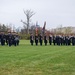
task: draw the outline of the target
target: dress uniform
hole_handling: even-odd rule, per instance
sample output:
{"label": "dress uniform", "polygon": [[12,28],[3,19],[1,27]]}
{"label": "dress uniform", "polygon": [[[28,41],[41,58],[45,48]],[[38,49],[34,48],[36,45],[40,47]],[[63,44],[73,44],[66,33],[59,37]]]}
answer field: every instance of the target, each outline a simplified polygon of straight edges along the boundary
{"label": "dress uniform", "polygon": [[34,42],[34,37],[32,33],[30,36],[30,42],[32,46]]}
{"label": "dress uniform", "polygon": [[39,40],[41,47],[43,42],[43,37],[40,33]]}
{"label": "dress uniform", "polygon": [[10,32],[8,35],[8,45],[11,46],[12,44],[12,34]]}
{"label": "dress uniform", "polygon": [[49,44],[52,45],[52,35],[49,35]]}
{"label": "dress uniform", "polygon": [[5,34],[3,33],[1,33],[1,44],[2,46],[5,45]]}
{"label": "dress uniform", "polygon": [[56,36],[54,34],[53,39],[53,43],[55,46],[56,42]]}
{"label": "dress uniform", "polygon": [[74,47],[75,43],[75,36],[73,36],[71,37],[72,41],[72,44]]}
{"label": "dress uniform", "polygon": [[45,34],[44,39],[45,47],[47,44],[47,40],[48,40],[46,35]]}
{"label": "dress uniform", "polygon": [[38,44],[38,35],[36,33],[35,38],[35,43],[37,47]]}

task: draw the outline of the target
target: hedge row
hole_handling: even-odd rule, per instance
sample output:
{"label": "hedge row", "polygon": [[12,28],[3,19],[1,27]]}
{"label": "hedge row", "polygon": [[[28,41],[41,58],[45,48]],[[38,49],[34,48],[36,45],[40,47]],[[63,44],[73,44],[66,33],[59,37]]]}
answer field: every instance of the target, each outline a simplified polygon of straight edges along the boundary
{"label": "hedge row", "polygon": [[20,39],[22,39],[29,40],[30,36],[30,34],[20,34],[19,37],[20,35]]}

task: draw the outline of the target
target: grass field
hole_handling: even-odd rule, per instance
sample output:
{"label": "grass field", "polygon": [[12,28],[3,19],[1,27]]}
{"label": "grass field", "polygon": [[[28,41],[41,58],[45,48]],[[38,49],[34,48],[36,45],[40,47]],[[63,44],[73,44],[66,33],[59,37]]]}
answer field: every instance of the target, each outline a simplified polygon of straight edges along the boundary
{"label": "grass field", "polygon": [[0,75],[75,75],[75,46],[52,46],[54,45],[50,46],[51,45],[43,46],[45,45],[41,46],[40,45],[38,46],[34,46],[36,45],[32,46],[30,45],[29,41],[23,40],[21,40],[20,43],[20,45],[16,47],[14,46],[10,47],[6,46],[0,46]]}

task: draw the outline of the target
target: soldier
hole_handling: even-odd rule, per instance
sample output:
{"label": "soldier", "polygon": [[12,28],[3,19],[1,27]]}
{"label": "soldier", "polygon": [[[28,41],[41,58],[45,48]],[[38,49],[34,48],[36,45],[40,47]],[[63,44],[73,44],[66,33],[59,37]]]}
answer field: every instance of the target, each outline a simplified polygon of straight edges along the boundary
{"label": "soldier", "polygon": [[63,45],[63,36],[61,35],[59,35],[60,39],[60,45]]}
{"label": "soldier", "polygon": [[5,35],[3,31],[1,34],[1,44],[2,46],[5,45]]}
{"label": "soldier", "polygon": [[56,38],[54,35],[55,43],[58,45],[60,45],[60,36],[58,35],[56,35]]}
{"label": "soldier", "polygon": [[38,35],[36,33],[35,38],[35,43],[37,47],[38,44]]}
{"label": "soldier", "polygon": [[15,46],[19,45],[19,37],[14,31],[12,38],[12,44]]}
{"label": "soldier", "polygon": [[8,46],[8,35],[7,34],[5,35],[6,39],[6,43]]}
{"label": "soldier", "polygon": [[39,40],[41,47],[43,42],[43,37],[40,33]]}
{"label": "soldier", "polygon": [[63,36],[61,35],[59,35],[59,45],[63,45]]}
{"label": "soldier", "polygon": [[14,40],[14,46],[18,45],[17,44],[17,41],[18,39],[16,35],[12,35],[14,36],[13,42]]}
{"label": "soldier", "polygon": [[56,42],[56,35],[53,35],[53,43],[55,46]]}
{"label": "soldier", "polygon": [[62,44],[65,45],[65,35],[62,35]]}
{"label": "soldier", "polygon": [[12,44],[12,35],[10,31],[8,34],[8,45],[11,46]]}
{"label": "soldier", "polygon": [[0,45],[1,43],[1,32],[0,34]]}
{"label": "soldier", "polygon": [[30,42],[32,46],[34,42],[34,37],[32,33],[30,36]]}
{"label": "soldier", "polygon": [[19,39],[20,39],[19,35],[16,35],[16,42],[18,46],[20,41]]}
{"label": "soldier", "polygon": [[65,36],[65,43],[67,47],[68,44],[68,36]]}
{"label": "soldier", "polygon": [[44,35],[44,39],[45,47],[47,45],[47,41],[48,39],[46,34]]}
{"label": "soldier", "polygon": [[71,45],[71,38],[69,34],[68,39],[68,45]]}
{"label": "soldier", "polygon": [[52,35],[49,35],[49,44],[52,45]]}
{"label": "soldier", "polygon": [[71,37],[72,41],[72,46],[74,46],[75,44],[75,35],[74,35]]}

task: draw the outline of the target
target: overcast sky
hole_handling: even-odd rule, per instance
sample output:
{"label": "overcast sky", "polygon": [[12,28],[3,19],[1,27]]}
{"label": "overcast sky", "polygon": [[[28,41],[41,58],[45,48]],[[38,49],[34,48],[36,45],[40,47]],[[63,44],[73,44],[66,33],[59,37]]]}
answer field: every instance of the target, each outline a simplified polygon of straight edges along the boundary
{"label": "overcast sky", "polygon": [[67,26],[75,26],[75,0],[0,0],[0,23],[5,24],[10,24],[10,23],[14,25],[15,25],[15,27],[21,26],[22,27],[23,25],[20,21],[22,20],[20,19],[25,20],[26,18],[23,12],[23,8],[25,10],[29,9],[33,10],[36,14],[32,17],[32,21],[35,25],[37,20],[38,22],[38,23],[42,28],[45,20],[46,22],[46,28],[47,28],[49,29],[58,27],[60,25],[64,26],[62,27]]}

